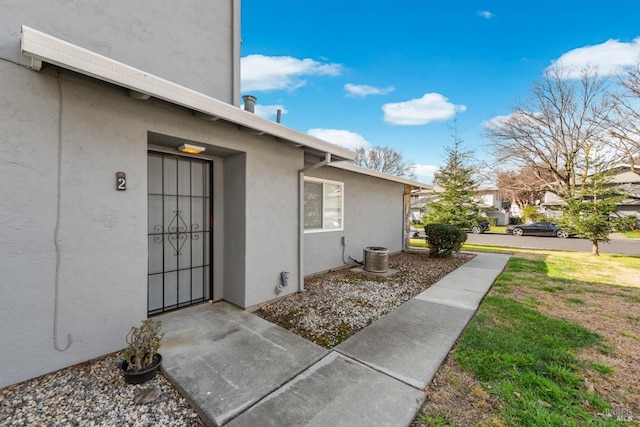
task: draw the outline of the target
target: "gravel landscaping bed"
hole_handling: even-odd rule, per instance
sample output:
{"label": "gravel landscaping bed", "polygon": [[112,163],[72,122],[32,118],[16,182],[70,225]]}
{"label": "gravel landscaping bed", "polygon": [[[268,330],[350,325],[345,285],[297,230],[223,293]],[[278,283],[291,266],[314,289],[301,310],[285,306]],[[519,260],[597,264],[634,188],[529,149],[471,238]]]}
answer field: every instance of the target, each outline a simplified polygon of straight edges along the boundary
{"label": "gravel landscaping bed", "polygon": [[345,269],[321,274],[305,279],[305,292],[288,296],[260,308],[254,313],[326,348],[332,348],[403,303],[426,289],[431,285],[472,258],[471,254],[458,253],[450,258],[429,258],[426,251],[417,250],[389,256],[389,267],[399,272],[386,278]]}
{"label": "gravel landscaping bed", "polygon": [[[200,426],[204,425],[195,411],[160,372],[153,380],[141,385],[130,385],[125,383],[119,368],[120,358],[115,354],[101,359],[87,362],[0,390],[0,427],[19,426]],[[385,278],[346,269],[320,274],[305,280],[306,292],[285,297],[263,307],[255,313],[327,348],[331,348],[422,291],[473,257],[468,254],[458,254],[448,259],[430,259],[425,251],[418,250],[389,256],[389,267],[398,271],[395,275]],[[134,399],[144,389],[155,389],[161,394],[150,403],[134,404]]]}
{"label": "gravel landscaping bed", "polygon": [[[198,415],[170,383],[160,373],[153,379],[141,385],[130,385],[125,382],[119,368],[120,359],[116,354],[105,358],[88,362],[68,368],[0,390],[0,426],[141,426],[203,426]],[[134,404],[134,399],[143,389],[151,389],[160,388],[161,395],[151,403],[143,404]]]}

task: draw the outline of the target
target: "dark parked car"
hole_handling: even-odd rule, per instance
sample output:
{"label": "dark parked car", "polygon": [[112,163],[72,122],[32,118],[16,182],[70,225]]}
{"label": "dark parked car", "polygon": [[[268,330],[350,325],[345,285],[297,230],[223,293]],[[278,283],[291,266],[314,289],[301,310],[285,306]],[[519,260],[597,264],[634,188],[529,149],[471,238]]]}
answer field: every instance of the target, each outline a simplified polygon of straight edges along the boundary
{"label": "dark parked car", "polygon": [[[471,232],[477,234],[481,234],[490,229],[490,224],[488,220],[483,220],[478,224],[468,229],[465,229],[466,232]],[[424,236],[424,231],[415,227],[411,227],[410,234],[412,238],[418,238]]]}
{"label": "dark parked car", "polygon": [[534,236],[551,236],[565,238],[570,235],[555,223],[543,221],[544,222],[537,222],[527,225],[511,225],[507,227],[506,232],[507,234],[511,234],[515,236],[529,235]]}
{"label": "dark parked car", "polygon": [[488,220],[483,220],[478,223],[480,224],[475,225],[469,229],[466,229],[465,231],[474,233],[475,234],[481,234],[487,231],[489,231],[490,227],[490,224]]}

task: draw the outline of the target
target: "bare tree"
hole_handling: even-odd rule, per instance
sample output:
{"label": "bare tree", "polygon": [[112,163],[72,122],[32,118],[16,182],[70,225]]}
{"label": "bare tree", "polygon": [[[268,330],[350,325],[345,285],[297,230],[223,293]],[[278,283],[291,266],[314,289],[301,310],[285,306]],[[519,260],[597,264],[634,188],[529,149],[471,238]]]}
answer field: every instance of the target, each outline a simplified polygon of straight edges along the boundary
{"label": "bare tree", "polygon": [[[599,255],[599,242],[605,242],[616,225],[611,218],[621,197],[610,184],[609,177],[613,166],[622,160],[619,148],[612,143],[611,123],[620,123],[619,132],[624,128],[623,121],[617,120],[623,110],[616,110],[620,104],[608,94],[605,81],[599,78],[596,70],[586,67],[578,80],[569,80],[560,68],[553,69],[533,86],[531,102],[516,107],[514,113],[503,120],[495,121],[487,127],[487,134],[491,139],[498,159],[521,168],[526,166],[543,184],[543,188],[552,192],[565,201],[561,222],[565,230],[592,241],[592,254]],[[627,82],[633,87],[633,73]],[[622,132],[616,137],[622,140]]]}
{"label": "bare tree", "polygon": [[495,174],[495,184],[502,194],[503,198],[511,202],[516,204],[522,208],[535,205],[536,201],[542,200],[544,196],[543,188],[544,184],[543,180],[536,177],[536,174],[527,167],[516,171],[497,171]]}
{"label": "bare tree", "polygon": [[387,147],[376,146],[376,147],[369,149],[363,147],[356,149],[356,156],[354,163],[361,166],[381,172],[410,179],[417,178],[414,172],[415,164],[404,159],[402,155],[391,148]]}
{"label": "bare tree", "polygon": [[608,130],[613,139],[617,142],[617,147],[627,162],[633,167],[640,153],[640,61],[635,67],[628,70],[619,80],[621,86],[624,91],[612,94],[612,105],[614,114],[608,122]]}
{"label": "bare tree", "polygon": [[553,192],[561,198],[575,197],[576,186],[584,183],[591,172],[593,154],[610,155],[604,130],[604,126],[611,112],[612,104],[607,101],[606,81],[600,78],[594,68],[585,68],[579,80],[570,80],[562,69],[554,68],[547,73],[533,86],[530,99],[516,106],[511,115],[500,120],[493,120],[485,129],[494,151],[497,163],[515,166],[516,170],[526,168],[543,184],[542,188]]}

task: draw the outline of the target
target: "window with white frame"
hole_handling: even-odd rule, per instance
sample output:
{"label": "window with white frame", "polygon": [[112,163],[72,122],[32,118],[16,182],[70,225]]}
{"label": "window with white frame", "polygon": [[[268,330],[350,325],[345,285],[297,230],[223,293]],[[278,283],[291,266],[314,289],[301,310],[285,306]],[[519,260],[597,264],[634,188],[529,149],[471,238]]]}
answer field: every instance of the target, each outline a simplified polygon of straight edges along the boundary
{"label": "window with white frame", "polygon": [[343,204],[344,184],[340,182],[326,180],[314,178],[305,178],[304,185],[304,228],[306,231],[337,230],[343,230]]}

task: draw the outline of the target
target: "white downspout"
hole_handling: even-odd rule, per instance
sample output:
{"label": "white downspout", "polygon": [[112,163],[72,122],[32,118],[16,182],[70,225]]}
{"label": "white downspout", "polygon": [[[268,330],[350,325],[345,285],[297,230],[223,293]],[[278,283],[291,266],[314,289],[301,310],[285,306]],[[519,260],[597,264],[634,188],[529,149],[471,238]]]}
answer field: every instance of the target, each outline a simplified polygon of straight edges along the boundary
{"label": "white downspout", "polygon": [[304,177],[306,172],[328,165],[331,161],[331,153],[326,152],[324,161],[314,164],[300,170],[299,171],[299,231],[298,267],[298,292],[304,292],[304,212]]}

